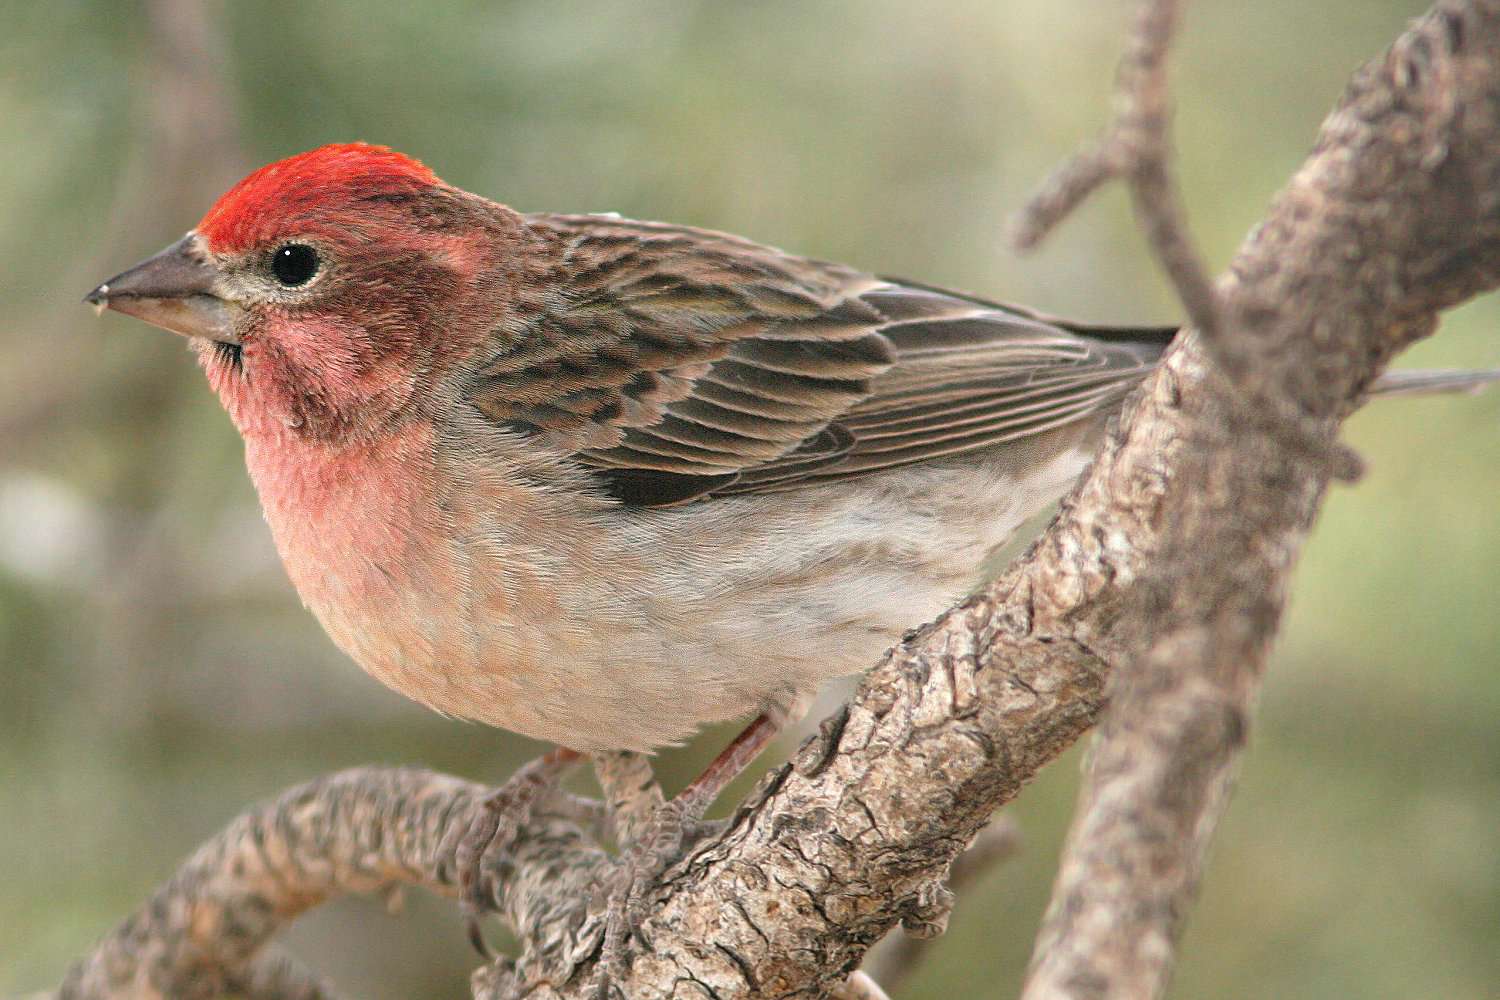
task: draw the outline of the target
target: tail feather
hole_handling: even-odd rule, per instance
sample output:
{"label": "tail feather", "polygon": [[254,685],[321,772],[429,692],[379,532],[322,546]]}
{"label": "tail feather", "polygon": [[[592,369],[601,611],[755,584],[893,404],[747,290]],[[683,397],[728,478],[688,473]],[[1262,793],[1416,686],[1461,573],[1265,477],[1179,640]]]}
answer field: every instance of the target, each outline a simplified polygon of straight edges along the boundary
{"label": "tail feather", "polygon": [[1500,369],[1473,370],[1451,369],[1411,369],[1388,371],[1379,377],[1369,388],[1369,395],[1383,397],[1456,393],[1478,393],[1496,382],[1500,382]]}

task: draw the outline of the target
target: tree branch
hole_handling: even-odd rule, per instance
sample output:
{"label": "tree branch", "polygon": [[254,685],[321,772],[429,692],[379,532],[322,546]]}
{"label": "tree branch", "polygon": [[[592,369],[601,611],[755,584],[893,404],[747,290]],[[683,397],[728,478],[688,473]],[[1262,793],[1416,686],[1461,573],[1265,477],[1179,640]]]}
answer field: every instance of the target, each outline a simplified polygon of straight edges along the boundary
{"label": "tree branch", "polygon": [[[1449,4],[1415,26],[1381,63],[1362,72],[1324,129],[1318,148],[1237,258],[1225,285],[1223,337],[1232,338],[1240,366],[1228,374],[1253,392],[1204,393],[1174,476],[1170,517],[1164,518],[1159,558],[1144,567],[1127,615],[1142,624],[1110,684],[1110,701],[1033,960],[1024,1000],[1073,996],[1155,997],[1165,992],[1182,923],[1197,887],[1207,846],[1225,807],[1270,648],[1282,614],[1289,575],[1327,484],[1329,469],[1246,408],[1255,400],[1274,399],[1279,412],[1295,414],[1307,439],[1329,441],[1360,390],[1401,346],[1435,328],[1435,314],[1457,290],[1492,286],[1496,196],[1494,157],[1473,144],[1495,127],[1496,8]],[[1441,239],[1429,212],[1454,225],[1463,198],[1479,217]],[[1454,289],[1434,288],[1425,278],[1437,258],[1454,269]],[[1169,230],[1179,224],[1164,216],[1152,228]],[[1306,378],[1308,367],[1320,370],[1319,385]],[[1393,185],[1370,198],[1375,183]],[[1343,261],[1322,259],[1340,248]],[[1397,277],[1391,286],[1369,278]]]}
{"label": "tree branch", "polygon": [[1155,0],[1141,4],[1128,48],[1118,70],[1115,119],[1101,138],[1060,167],[1011,221],[1011,240],[1021,250],[1033,249],[1087,198],[1111,179],[1127,179],[1135,206],[1156,257],[1171,280],[1186,311],[1189,323],[1210,339],[1218,333],[1220,307],[1213,283],[1187,232],[1185,209],[1175,184],[1170,141],[1171,108],[1166,59],[1180,17],[1179,0]]}
{"label": "tree branch", "polygon": [[[1442,3],[1354,79],[1309,159],[1243,246],[1217,291],[1218,343],[1244,362],[1225,369],[1199,336],[1185,336],[1127,406],[1092,467],[1043,536],[999,580],[898,645],[866,678],[855,698],[749,797],[720,834],[698,845],[663,879],[622,988],[631,996],[824,996],[846,981],[869,947],[898,922],[920,934],[942,928],[948,867],[1001,804],[1096,721],[1108,697],[1114,699],[1036,958],[1027,996],[1148,996],[1159,991],[1225,791],[1295,560],[1329,481],[1336,429],[1397,351],[1435,328],[1437,312],[1500,283],[1500,0]],[[449,879],[421,853],[478,794],[475,786],[420,772],[362,771],[315,783],[237,821],[69,977],[64,996],[125,996],[123,984],[183,975],[181,996],[213,996],[281,923],[333,892],[411,881],[449,892]],[[523,954],[476,973],[475,996],[581,997],[596,957],[603,914],[588,902],[609,857],[572,821],[543,812],[495,869],[498,907],[523,942]],[[1148,82],[1158,80],[1170,19],[1154,38],[1140,62]]]}
{"label": "tree branch", "polygon": [[133,916],[122,923],[68,971],[58,998],[163,996],[191,1000],[221,996],[234,990],[268,998],[332,998],[332,994],[280,960],[259,955],[266,942],[301,913],[335,895],[352,892],[374,892],[407,882],[452,895],[451,873],[437,871],[432,861],[453,817],[461,817],[485,796],[483,787],[418,770],[359,769],[340,773],[290,790],[271,803],[246,812],[205,845]]}

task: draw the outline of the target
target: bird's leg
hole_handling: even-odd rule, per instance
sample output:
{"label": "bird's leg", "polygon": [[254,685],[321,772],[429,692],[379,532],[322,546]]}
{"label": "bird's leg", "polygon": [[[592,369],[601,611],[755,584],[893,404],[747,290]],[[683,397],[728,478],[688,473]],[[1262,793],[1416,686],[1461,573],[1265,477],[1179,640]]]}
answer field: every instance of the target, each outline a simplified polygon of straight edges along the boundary
{"label": "bird's leg", "polygon": [[[612,985],[623,979],[626,938],[647,918],[646,895],[666,869],[680,857],[683,845],[697,833],[702,816],[733,779],[745,770],[783,726],[783,718],[766,712],[755,718],[680,794],[665,803],[648,765],[640,755],[609,755],[613,758],[635,758],[634,762],[596,758],[596,768],[610,805],[621,846],[619,868],[610,890],[596,990],[599,997],[608,998]],[[642,768],[646,771],[646,779],[638,777]]]}
{"label": "bird's leg", "polygon": [[520,768],[511,778],[476,805],[470,816],[454,825],[439,847],[441,858],[451,858],[457,882],[460,907],[471,943],[487,959],[493,957],[483,937],[479,919],[494,905],[494,891],[483,874],[484,862],[491,854],[510,849],[522,826],[528,822],[535,806],[555,790],[563,772],[583,758],[579,752],[559,746]]}
{"label": "bird's leg", "polygon": [[655,814],[664,804],[664,797],[648,757],[639,752],[621,751],[594,754],[595,773],[604,795],[609,834],[622,849],[635,842]]}
{"label": "bird's leg", "polygon": [[705,769],[700,775],[672,800],[672,805],[681,805],[684,817],[694,820],[699,819],[730,783],[749,766],[781,729],[784,722],[770,713],[762,713],[749,723],[746,727]]}

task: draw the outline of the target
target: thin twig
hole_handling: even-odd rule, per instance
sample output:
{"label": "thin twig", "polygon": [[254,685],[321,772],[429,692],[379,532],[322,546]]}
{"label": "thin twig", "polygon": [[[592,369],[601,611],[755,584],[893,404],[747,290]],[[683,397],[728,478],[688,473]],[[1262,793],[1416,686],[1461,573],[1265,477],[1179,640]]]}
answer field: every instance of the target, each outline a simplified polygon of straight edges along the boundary
{"label": "thin twig", "polygon": [[340,996],[328,982],[309,970],[293,957],[270,946],[254,959],[244,973],[228,977],[226,984],[227,992],[243,1000],[340,1000]]}
{"label": "thin twig", "polygon": [[892,1000],[884,988],[864,970],[855,970],[844,983],[836,987],[829,995],[829,1000]]}
{"label": "thin twig", "polygon": [[1018,250],[1029,251],[1039,247],[1042,241],[1092,194],[1106,183],[1121,176],[1127,165],[1121,162],[1121,145],[1111,130],[1075,154],[1046,178],[1020,211],[1013,216],[1008,227],[1008,239]]}
{"label": "thin twig", "polygon": [[1166,60],[1180,19],[1179,0],[1143,0],[1117,74],[1115,95],[1116,113],[1103,136],[1062,164],[1013,218],[1010,226],[1011,242],[1021,251],[1033,249],[1090,195],[1112,179],[1126,180],[1138,219],[1157,260],[1177,293],[1191,326],[1241,397],[1237,419],[1267,425],[1287,448],[1324,462],[1333,478],[1350,483],[1361,477],[1363,466],[1356,452],[1328,438],[1321,427],[1247,377],[1264,367],[1257,363],[1255,342],[1246,336],[1231,336],[1226,328],[1224,303],[1194,243],[1176,179],[1171,134],[1172,107]]}
{"label": "thin twig", "polygon": [[1201,257],[1191,239],[1172,170],[1170,127],[1172,113],[1167,76],[1167,56],[1179,19],[1178,0],[1150,0],[1141,5],[1127,50],[1118,69],[1115,97],[1117,112],[1103,135],[1058,168],[1010,222],[1010,239],[1019,250],[1031,250],[1095,191],[1114,178],[1127,180],[1151,247],[1177,291],[1193,326],[1206,337],[1215,339],[1221,322],[1218,296]]}

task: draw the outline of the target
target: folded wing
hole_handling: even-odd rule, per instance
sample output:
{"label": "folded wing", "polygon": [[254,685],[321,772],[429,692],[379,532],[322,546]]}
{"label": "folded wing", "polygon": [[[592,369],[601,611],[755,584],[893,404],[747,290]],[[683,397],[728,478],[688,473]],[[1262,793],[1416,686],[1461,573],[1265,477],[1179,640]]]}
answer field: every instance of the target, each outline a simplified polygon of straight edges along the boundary
{"label": "folded wing", "polygon": [[592,216],[533,216],[530,220],[556,242],[558,296],[481,367],[470,387],[471,399],[489,418],[566,454],[595,473],[602,489],[629,505],[659,506],[733,494],[780,490],[994,446],[1079,420],[1114,402],[1150,370],[1174,331],[1087,329],[952,292],[881,279],[840,266],[799,258],[720,233]]}

